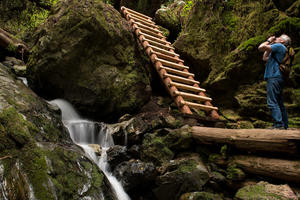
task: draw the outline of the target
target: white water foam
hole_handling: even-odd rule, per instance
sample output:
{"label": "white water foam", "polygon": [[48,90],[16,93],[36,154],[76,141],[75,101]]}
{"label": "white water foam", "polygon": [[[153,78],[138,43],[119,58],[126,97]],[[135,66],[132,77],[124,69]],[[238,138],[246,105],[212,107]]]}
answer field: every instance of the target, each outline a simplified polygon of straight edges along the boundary
{"label": "white water foam", "polygon": [[[51,104],[55,104],[61,109],[62,115],[62,119],[63,123],[69,131],[71,137],[74,143],[82,147],[87,155],[94,161],[103,172],[109,181],[116,196],[118,200],[130,200],[129,196],[125,192],[121,184],[112,174],[109,170],[109,166],[107,162],[107,155],[106,151],[112,146],[114,145],[113,139],[111,135],[111,131],[103,124],[99,124],[101,130],[97,130],[96,123],[91,121],[82,119],[76,111],[71,104],[64,100],[60,99],[57,99],[50,102]],[[99,159],[96,155],[94,149],[89,146],[89,144],[99,144],[102,148],[101,156]]]}

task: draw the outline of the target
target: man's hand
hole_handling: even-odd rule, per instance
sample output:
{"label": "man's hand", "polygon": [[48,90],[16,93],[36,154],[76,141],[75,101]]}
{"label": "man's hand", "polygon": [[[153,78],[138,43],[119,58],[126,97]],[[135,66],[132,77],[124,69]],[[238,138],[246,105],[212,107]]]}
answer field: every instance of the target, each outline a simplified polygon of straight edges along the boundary
{"label": "man's hand", "polygon": [[272,36],[267,39],[267,40],[269,43],[273,43],[276,39],[276,37],[274,36]]}

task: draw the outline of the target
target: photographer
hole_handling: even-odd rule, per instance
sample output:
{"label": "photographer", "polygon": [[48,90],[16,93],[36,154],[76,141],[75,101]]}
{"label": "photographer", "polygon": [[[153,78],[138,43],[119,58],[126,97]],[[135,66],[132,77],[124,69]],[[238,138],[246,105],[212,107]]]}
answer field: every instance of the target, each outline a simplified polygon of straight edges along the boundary
{"label": "photographer", "polygon": [[282,95],[282,91],[284,86],[284,79],[279,69],[279,64],[275,59],[282,61],[286,54],[287,49],[286,46],[290,45],[291,40],[289,36],[284,34],[279,37],[271,36],[267,41],[262,43],[258,48],[259,51],[264,52],[263,57],[263,61],[267,61],[264,76],[264,78],[267,82],[267,103],[274,121],[272,128],[275,129],[288,129],[288,119],[285,107],[283,103]]}

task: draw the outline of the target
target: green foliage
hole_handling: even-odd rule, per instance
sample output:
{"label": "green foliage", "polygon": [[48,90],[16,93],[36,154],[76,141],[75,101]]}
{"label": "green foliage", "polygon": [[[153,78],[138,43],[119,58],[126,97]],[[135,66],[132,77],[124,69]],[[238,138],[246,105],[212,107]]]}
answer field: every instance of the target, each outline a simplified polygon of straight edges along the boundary
{"label": "green foliage", "polygon": [[181,16],[186,17],[188,16],[194,4],[194,0],[188,0],[184,2],[187,4],[184,6],[182,13],[181,11]]}

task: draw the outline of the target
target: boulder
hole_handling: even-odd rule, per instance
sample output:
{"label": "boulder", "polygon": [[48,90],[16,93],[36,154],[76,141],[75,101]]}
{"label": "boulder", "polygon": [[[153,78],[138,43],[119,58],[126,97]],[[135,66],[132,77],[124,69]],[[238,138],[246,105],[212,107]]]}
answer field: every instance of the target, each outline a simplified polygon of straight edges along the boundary
{"label": "boulder", "polygon": [[170,199],[179,199],[180,196],[185,193],[195,191],[201,191],[203,186],[209,179],[209,174],[207,169],[197,154],[185,154],[180,157],[174,160],[170,160],[169,162],[164,164],[160,169],[161,175],[157,177],[156,182],[157,186],[154,190],[155,195],[159,200]]}
{"label": "boulder", "polygon": [[238,191],[235,196],[237,199],[244,200],[258,199],[265,200],[274,200],[278,199],[287,200],[295,200],[299,199],[297,197],[292,190],[288,185],[276,185],[270,184],[266,182],[260,181],[262,182],[256,183],[258,184],[246,186],[238,190]]}
{"label": "boulder", "polygon": [[113,171],[116,166],[124,161],[128,161],[130,158],[127,152],[127,150],[126,146],[114,145],[113,147],[109,148],[109,150],[107,152],[107,162],[108,162],[111,169]]}
{"label": "boulder", "polygon": [[115,169],[113,173],[119,181],[120,180],[122,181],[121,182],[126,191],[130,191],[130,190],[141,193],[140,192],[140,190],[145,190],[149,189],[149,186],[152,185],[157,175],[157,172],[155,167],[153,163],[149,163],[143,162],[139,160],[131,159],[133,160],[123,162],[118,165]]}
{"label": "boulder", "polygon": [[74,1],[68,0],[59,2],[45,23],[39,28],[35,34],[37,43],[32,48],[30,60],[28,66],[28,81],[30,86],[40,95],[48,99],[61,98],[68,100],[84,115],[107,121],[115,119],[121,115],[128,112],[134,112],[148,101],[151,89],[150,84],[150,80],[146,68],[148,61],[142,58],[130,29],[129,25],[113,7],[100,1],[86,0],[88,1]]}
{"label": "boulder", "polygon": [[221,200],[224,198],[221,198],[218,194],[214,194],[207,192],[190,192],[192,193],[187,193],[182,195],[180,198],[180,200]]}
{"label": "boulder", "polygon": [[[13,74],[4,66],[0,62],[0,166],[0,184],[1,186],[0,199],[8,199],[12,200],[27,199],[82,199],[86,198],[101,199],[104,194],[108,199],[112,199],[111,193],[105,182],[104,175],[95,163],[91,162],[84,154],[83,150],[74,144],[62,124],[59,112],[50,106],[28,88],[19,80],[15,79]],[[104,190],[102,195],[98,189]]]}
{"label": "boulder", "polygon": [[158,130],[154,133],[147,134],[142,144],[141,149],[140,155],[142,160],[150,161],[158,165],[160,165],[174,158],[174,154],[182,151],[191,149],[193,146],[193,139],[190,130],[189,126],[185,126],[178,129],[162,129]]}

